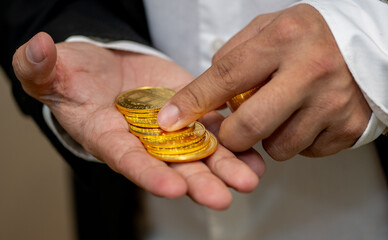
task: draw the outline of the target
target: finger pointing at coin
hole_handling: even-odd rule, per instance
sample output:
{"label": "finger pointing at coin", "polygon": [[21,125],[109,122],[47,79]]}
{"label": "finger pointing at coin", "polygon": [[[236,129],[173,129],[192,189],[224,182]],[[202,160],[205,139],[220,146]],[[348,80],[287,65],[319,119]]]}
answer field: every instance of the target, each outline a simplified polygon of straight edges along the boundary
{"label": "finger pointing at coin", "polygon": [[279,12],[256,18],[220,50],[213,65],[204,73],[176,94],[161,110],[158,117],[158,124],[165,130],[179,129],[204,114],[231,100],[235,96],[255,88],[257,89],[239,108],[223,121],[219,134],[220,142],[232,151],[243,151],[262,140],[264,148],[276,160],[286,160],[299,153],[309,156],[322,156],[333,154],[354,144],[367,126],[371,111],[355,81],[350,73],[332,34],[324,19],[315,9],[308,5],[301,4]]}

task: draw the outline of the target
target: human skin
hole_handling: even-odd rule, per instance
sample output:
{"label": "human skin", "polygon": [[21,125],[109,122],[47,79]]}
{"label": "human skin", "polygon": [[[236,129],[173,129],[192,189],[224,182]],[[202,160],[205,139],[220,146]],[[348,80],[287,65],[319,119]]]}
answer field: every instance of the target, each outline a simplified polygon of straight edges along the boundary
{"label": "human skin", "polygon": [[[218,210],[227,208],[232,203],[232,195],[227,187],[231,187],[241,192],[250,192],[255,189],[265,168],[263,160],[259,154],[252,149],[235,155],[220,144],[213,155],[201,161],[169,164],[156,159],[147,154],[139,139],[128,132],[128,125],[122,114],[118,112],[114,105],[115,97],[122,91],[144,86],[160,86],[179,90],[193,79],[191,75],[173,62],[153,56],[106,49],[87,43],[76,42],[55,44],[47,33],[39,33],[16,51],[13,60],[14,72],[28,94],[47,105],[63,128],[90,153],[113,169],[152,194],[168,198],[176,198],[187,195],[199,204]],[[217,134],[222,117],[213,111],[201,119],[208,129]]]}
{"label": "human skin", "polygon": [[214,57],[212,66],[205,72],[175,95],[159,112],[158,123],[164,130],[175,130],[225,103],[234,96],[260,85],[259,90],[222,122],[219,134],[220,142],[233,152],[245,151],[261,140],[264,148],[274,160],[287,160],[298,154],[313,157],[319,157],[334,154],[353,145],[365,130],[371,115],[371,110],[348,68],[328,26],[318,11],[305,3],[277,12],[258,16],[249,24],[224,45]]}

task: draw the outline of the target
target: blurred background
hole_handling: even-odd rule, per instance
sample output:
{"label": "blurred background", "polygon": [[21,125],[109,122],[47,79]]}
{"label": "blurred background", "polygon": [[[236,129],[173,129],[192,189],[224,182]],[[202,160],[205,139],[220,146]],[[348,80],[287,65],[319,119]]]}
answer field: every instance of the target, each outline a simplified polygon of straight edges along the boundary
{"label": "blurred background", "polygon": [[11,90],[4,73],[0,67],[0,109],[1,113],[0,130],[0,239],[9,240],[42,239],[75,240],[74,221],[70,183],[70,169],[64,161],[46,139],[31,119],[22,115],[12,97]]}

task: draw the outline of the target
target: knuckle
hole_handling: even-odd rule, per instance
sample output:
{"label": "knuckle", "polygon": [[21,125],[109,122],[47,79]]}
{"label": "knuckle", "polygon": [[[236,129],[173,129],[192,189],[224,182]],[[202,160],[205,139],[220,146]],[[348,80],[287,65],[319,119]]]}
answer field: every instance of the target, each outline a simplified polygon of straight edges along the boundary
{"label": "knuckle", "polygon": [[315,158],[327,156],[337,153],[342,150],[352,146],[355,143],[354,132],[348,132],[347,130],[343,131],[339,131],[334,129],[328,129],[323,132],[315,139],[314,143],[309,146],[299,153],[302,155],[311,158]]}
{"label": "knuckle", "polygon": [[224,52],[223,54],[222,49],[221,49],[215,53],[212,58],[212,63],[213,65],[221,59],[224,55]]}
{"label": "knuckle", "polygon": [[332,74],[338,70],[338,69],[342,69],[347,66],[346,65],[344,61],[341,61],[342,58],[333,53],[333,51],[327,51],[323,49],[325,47],[319,48],[321,50],[314,51],[314,55],[308,59],[310,61],[306,61],[305,70],[306,76],[310,76],[314,79],[326,79],[326,77]]}
{"label": "knuckle", "polygon": [[284,161],[289,159],[296,155],[300,150],[300,149],[303,144],[304,139],[294,132],[289,134],[287,131],[281,131],[278,135],[276,132],[268,138],[263,141],[263,147],[266,152],[275,160],[280,161]]}
{"label": "knuckle", "polygon": [[300,154],[303,156],[311,158],[316,158],[325,156],[328,154],[324,154],[324,150],[323,152],[322,147],[317,146],[317,144],[314,144],[310,146],[302,151]]}
{"label": "knuckle", "polygon": [[265,126],[259,117],[256,116],[254,112],[250,111],[249,109],[247,110],[242,109],[242,113],[238,115],[239,117],[238,121],[243,133],[245,133],[250,136],[254,135],[256,139],[265,139],[269,135],[266,130]]}
{"label": "knuckle", "polygon": [[196,114],[200,114],[200,115],[204,114],[206,110],[209,107],[206,100],[205,99],[206,97],[203,91],[201,91],[201,86],[199,85],[198,84],[198,88],[187,88],[187,90],[183,93],[185,93],[182,97],[183,102],[186,103],[185,106],[190,106],[192,112]]}
{"label": "knuckle", "polygon": [[217,76],[221,79],[223,84],[221,85],[229,85],[233,83],[233,78],[231,72],[232,67],[233,69],[233,64],[231,61],[225,60],[224,61],[220,61],[219,63],[215,65],[215,68]]}
{"label": "knuckle", "polygon": [[358,126],[346,127],[344,128],[339,135],[339,136],[342,140],[342,142],[349,142],[353,143],[362,135],[365,128],[365,127],[356,125]]}
{"label": "knuckle", "polygon": [[301,17],[293,15],[283,15],[278,18],[274,24],[275,28],[275,34],[272,34],[272,39],[270,39],[276,43],[286,43],[294,41],[298,39],[302,36],[308,31],[308,25]]}
{"label": "knuckle", "polygon": [[189,103],[187,105],[192,107],[192,111],[197,114],[201,114],[206,107],[203,101],[200,100],[203,99],[201,96],[202,95],[200,91],[197,92],[192,90],[190,87],[187,92],[186,90],[186,96],[184,96],[185,100],[185,102]]}
{"label": "knuckle", "polygon": [[[331,128],[337,128],[338,132],[349,131],[355,131],[351,128],[355,128],[364,123],[364,122],[357,118],[358,115],[354,109],[351,96],[345,93],[346,94],[329,94],[323,98],[321,105],[322,109],[326,116],[326,120],[331,126]],[[338,129],[339,125],[341,128]]]}
{"label": "knuckle", "polygon": [[233,75],[233,70],[235,66],[234,61],[228,58],[217,62],[214,66],[215,74],[215,79],[219,79],[213,83],[217,84],[217,88],[223,92],[224,93],[233,93],[233,96],[237,94],[236,89],[237,87],[236,80]]}
{"label": "knuckle", "polygon": [[264,140],[263,143],[263,148],[271,158],[277,161],[284,161],[290,158],[287,155],[282,146],[279,145],[271,142],[269,141]]}
{"label": "knuckle", "polygon": [[263,21],[267,20],[271,15],[272,17],[272,14],[270,13],[264,13],[266,14],[261,14],[253,18],[253,19],[250,24],[260,25]]}
{"label": "knuckle", "polygon": [[321,106],[328,116],[335,116],[342,113],[342,116],[345,116],[344,112],[345,108],[348,104],[349,100],[345,97],[338,94],[335,98],[322,100],[324,101]]}
{"label": "knuckle", "polygon": [[257,16],[249,23],[248,27],[255,29],[256,33],[260,33],[263,29],[271,23],[276,15],[278,15],[278,13],[274,12],[276,13],[272,13],[262,14]]}

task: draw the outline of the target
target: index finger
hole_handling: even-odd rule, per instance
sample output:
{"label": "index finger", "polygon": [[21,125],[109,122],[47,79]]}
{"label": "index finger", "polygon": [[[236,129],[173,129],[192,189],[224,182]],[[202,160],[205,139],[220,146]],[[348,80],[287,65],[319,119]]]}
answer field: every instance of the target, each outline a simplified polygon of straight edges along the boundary
{"label": "index finger", "polygon": [[277,54],[273,54],[276,49],[270,45],[264,35],[259,35],[241,44],[224,56],[200,76],[180,91],[168,101],[158,114],[158,125],[165,130],[170,131],[177,130],[187,125],[191,122],[197,119],[206,113],[217,108],[236,95],[246,91],[256,86],[267,79],[278,68]]}

